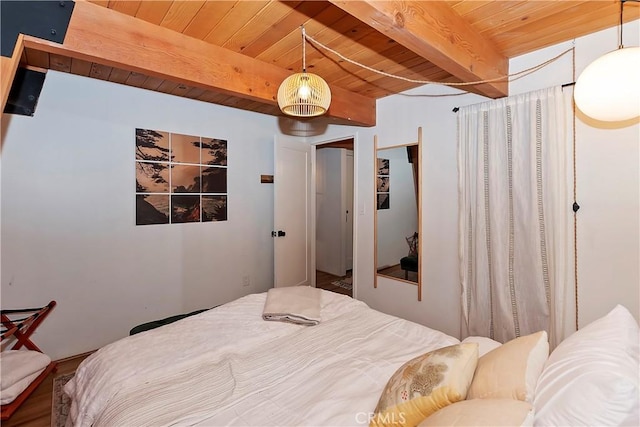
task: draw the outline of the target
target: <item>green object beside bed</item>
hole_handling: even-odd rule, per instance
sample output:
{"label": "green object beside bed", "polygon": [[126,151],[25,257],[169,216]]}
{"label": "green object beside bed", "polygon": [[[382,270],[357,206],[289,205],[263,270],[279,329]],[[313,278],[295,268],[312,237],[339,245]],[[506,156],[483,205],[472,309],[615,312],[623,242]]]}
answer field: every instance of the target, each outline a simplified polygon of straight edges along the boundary
{"label": "green object beside bed", "polygon": [[181,319],[204,312],[209,309],[201,309],[185,314],[175,315],[159,320],[149,322],[136,326],[130,330],[129,335],[133,335],[139,333],[172,323]]}

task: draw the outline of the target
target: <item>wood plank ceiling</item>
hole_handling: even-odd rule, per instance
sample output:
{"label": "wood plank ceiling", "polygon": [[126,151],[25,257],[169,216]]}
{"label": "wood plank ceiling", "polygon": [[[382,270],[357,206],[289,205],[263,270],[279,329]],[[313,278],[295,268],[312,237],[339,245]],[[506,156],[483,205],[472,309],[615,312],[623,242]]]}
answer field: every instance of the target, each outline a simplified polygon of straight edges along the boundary
{"label": "wood plank ceiling", "polygon": [[[618,0],[588,1],[382,1],[283,1],[275,0],[253,1],[152,1],[88,0],[92,3],[291,72],[298,72],[302,66],[300,25],[304,25],[310,36],[349,58],[379,70],[413,79],[443,81],[479,80],[473,66],[486,65],[488,72],[480,72],[480,77],[493,75],[490,69],[496,61],[486,57],[492,53],[506,59],[616,25],[619,19],[619,4]],[[222,90],[217,91],[205,86],[138,71],[133,67],[117,66],[36,48],[27,43],[21,59],[23,65],[61,71],[267,114],[281,115],[275,102]],[[332,86],[373,100],[413,88],[418,84],[379,75],[346,62],[330,53],[307,43],[306,69],[323,77]],[[421,40],[427,24],[437,28],[433,32],[451,46],[437,47],[435,54],[429,51],[439,39]],[[504,96],[506,90],[477,86],[466,89],[494,97]],[[625,21],[638,19],[640,7],[628,1],[625,6]],[[477,43],[471,53],[459,60],[452,48]],[[344,117],[338,115],[334,121],[345,122]],[[358,124],[371,125],[362,119]],[[114,29],[104,28],[106,35]],[[171,49],[182,49],[179,44]]]}

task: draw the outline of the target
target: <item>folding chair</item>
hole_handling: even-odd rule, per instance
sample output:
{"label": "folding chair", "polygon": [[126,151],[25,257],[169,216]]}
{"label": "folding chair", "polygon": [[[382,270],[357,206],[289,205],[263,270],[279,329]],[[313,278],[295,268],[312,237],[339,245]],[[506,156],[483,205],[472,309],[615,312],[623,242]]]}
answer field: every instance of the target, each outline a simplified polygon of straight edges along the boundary
{"label": "folding chair", "polygon": [[[44,307],[28,309],[4,310],[0,310],[0,318],[2,326],[0,344],[3,351],[8,349],[9,345],[13,344],[10,350],[18,350],[23,347],[31,351],[43,353],[30,339],[31,336],[42,322],[56,305],[56,301],[52,301]],[[56,369],[56,362],[51,361],[37,377],[11,402],[1,406],[1,420],[9,419],[11,416],[26,399],[45,379],[49,374]]]}

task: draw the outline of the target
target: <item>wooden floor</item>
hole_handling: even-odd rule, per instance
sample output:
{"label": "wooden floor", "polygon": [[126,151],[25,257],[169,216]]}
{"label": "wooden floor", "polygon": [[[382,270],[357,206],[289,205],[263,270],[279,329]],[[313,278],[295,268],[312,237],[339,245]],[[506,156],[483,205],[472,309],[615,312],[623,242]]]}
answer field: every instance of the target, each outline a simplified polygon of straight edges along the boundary
{"label": "wooden floor", "polygon": [[405,271],[401,269],[399,264],[397,265],[378,270],[378,273],[384,275],[397,278],[412,281],[417,283],[418,277],[417,272],[413,272],[409,271],[406,279],[405,278]]}
{"label": "wooden floor", "polygon": [[51,421],[53,378],[57,376],[67,374],[75,371],[77,367],[90,353],[80,355],[58,361],[57,370],[49,375],[27,399],[19,409],[14,413],[10,419],[2,422],[3,427],[17,426],[40,427],[50,427]]}
{"label": "wooden floor", "polygon": [[352,298],[352,290],[348,290],[334,285],[331,283],[337,280],[344,279],[351,276],[351,271],[348,271],[346,276],[336,276],[329,273],[324,272],[320,271],[316,271],[316,287],[319,288],[350,296]]}

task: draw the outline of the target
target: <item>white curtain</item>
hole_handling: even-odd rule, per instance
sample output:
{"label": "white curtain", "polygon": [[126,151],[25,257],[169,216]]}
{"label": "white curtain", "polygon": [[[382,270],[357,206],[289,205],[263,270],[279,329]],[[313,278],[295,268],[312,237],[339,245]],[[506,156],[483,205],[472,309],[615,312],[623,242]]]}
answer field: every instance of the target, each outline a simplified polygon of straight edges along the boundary
{"label": "white curtain", "polygon": [[502,342],[541,330],[547,330],[552,347],[562,338],[564,305],[567,282],[567,211],[571,205],[568,199],[566,168],[565,103],[561,87],[556,87],[460,108],[458,115],[459,233],[460,275],[462,290],[462,337],[473,335],[486,336]]}

